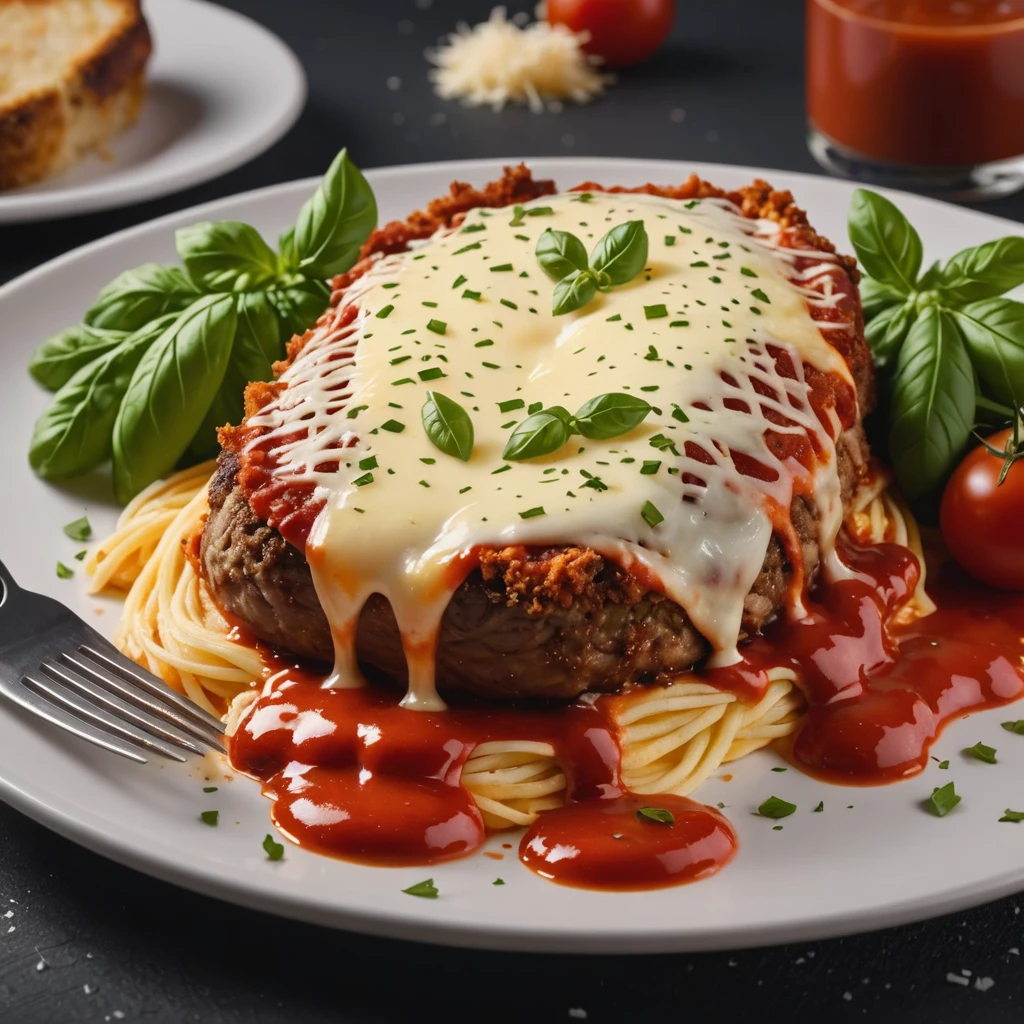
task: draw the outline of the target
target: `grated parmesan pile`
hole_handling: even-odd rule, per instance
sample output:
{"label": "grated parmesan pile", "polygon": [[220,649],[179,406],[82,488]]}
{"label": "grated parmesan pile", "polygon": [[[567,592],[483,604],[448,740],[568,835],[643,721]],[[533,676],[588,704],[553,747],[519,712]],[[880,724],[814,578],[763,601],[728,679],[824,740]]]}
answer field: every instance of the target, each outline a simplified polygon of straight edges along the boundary
{"label": "grated parmesan pile", "polygon": [[612,78],[596,69],[600,59],[587,55],[582,48],[587,39],[586,33],[574,34],[564,26],[540,21],[522,27],[507,19],[505,7],[496,7],[488,20],[472,28],[462,22],[436,50],[427,51],[426,57],[437,66],[429,72],[436,92],[443,99],[459,99],[470,106],[489,105],[499,111],[509,102],[529,105],[535,113],[543,112],[545,103],[567,99],[583,104],[602,92]]}

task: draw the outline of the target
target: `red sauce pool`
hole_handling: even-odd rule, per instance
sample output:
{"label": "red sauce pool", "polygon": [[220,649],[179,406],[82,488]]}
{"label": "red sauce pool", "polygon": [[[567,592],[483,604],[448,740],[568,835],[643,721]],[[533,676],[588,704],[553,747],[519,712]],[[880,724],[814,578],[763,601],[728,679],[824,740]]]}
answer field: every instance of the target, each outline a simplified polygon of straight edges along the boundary
{"label": "red sauce pool", "polygon": [[896,164],[939,167],[981,164],[1024,154],[1024,0],[807,0],[806,66],[808,115],[814,126],[832,140],[866,157]]}
{"label": "red sauce pool", "polygon": [[[540,711],[498,707],[453,708],[439,713],[410,712],[398,707],[399,694],[380,689],[326,690],[317,678],[296,669],[282,672],[271,693],[261,696],[229,743],[232,765],[264,782],[278,827],[299,844],[323,853],[377,865],[425,865],[465,856],[482,845],[486,828],[473,798],[460,784],[461,772],[475,745],[492,740],[527,739],[551,744],[568,780],[565,806],[542,814],[520,841],[519,858],[536,873],[563,884],[609,890],[647,889],[687,882],[717,872],[736,852],[736,835],[723,815],[692,800],[671,795],[639,796],[626,792],[619,774],[620,753],[613,719],[617,696]],[[754,702],[767,686],[766,668],[788,664],[797,671],[809,707],[790,743],[789,758],[801,769],[834,783],[871,785],[894,781],[920,772],[943,725],[966,712],[1006,704],[1024,695],[1024,595],[1000,594],[970,580],[949,562],[930,572],[928,590],[939,606],[936,612],[907,626],[892,625],[893,614],[911,597],[920,572],[917,561],[906,549],[886,544],[862,548],[846,542],[840,554],[861,577],[822,588],[803,621],[778,625],[746,648],[741,665],[707,674],[710,682]],[[659,821],[638,812],[648,806],[670,814],[672,821]]]}

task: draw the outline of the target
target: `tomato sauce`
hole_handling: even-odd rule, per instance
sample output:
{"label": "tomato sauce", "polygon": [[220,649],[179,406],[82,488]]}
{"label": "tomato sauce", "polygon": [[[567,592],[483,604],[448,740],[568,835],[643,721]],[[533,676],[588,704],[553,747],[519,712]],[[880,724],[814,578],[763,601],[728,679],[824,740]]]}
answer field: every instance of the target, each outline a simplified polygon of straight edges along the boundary
{"label": "tomato sauce", "polygon": [[[398,706],[401,693],[385,688],[323,689],[322,678],[288,666],[277,672],[229,742],[232,765],[262,781],[279,828],[300,845],[327,854],[376,865],[425,865],[462,857],[479,848],[487,835],[483,819],[470,793],[460,783],[462,770],[476,745],[493,740],[528,740],[550,744],[567,778],[565,805],[542,813],[520,841],[519,858],[537,874],[563,884],[607,890],[650,889],[694,880],[718,871],[736,853],[736,835],[721,813],[692,800],[667,794],[639,797],[622,785],[615,711],[623,695],[555,707],[457,706],[442,712],[412,712]],[[939,610],[904,626],[893,619],[913,594],[921,568],[911,551],[893,544],[861,547],[844,540],[839,552],[856,577],[818,588],[803,620],[778,624],[745,648],[741,664],[705,673],[706,680],[752,704],[765,692],[770,667],[794,668],[809,706],[787,749],[792,764],[827,781],[843,784],[882,784],[921,772],[943,724],[968,712],[1005,704],[1024,696],[1024,595],[1001,594],[972,581],[949,561],[932,567],[928,586]]]}
{"label": "tomato sauce", "polygon": [[894,164],[935,167],[976,165],[1024,155],[1024,0],[807,0],[807,100],[810,122],[826,137],[859,155]]}

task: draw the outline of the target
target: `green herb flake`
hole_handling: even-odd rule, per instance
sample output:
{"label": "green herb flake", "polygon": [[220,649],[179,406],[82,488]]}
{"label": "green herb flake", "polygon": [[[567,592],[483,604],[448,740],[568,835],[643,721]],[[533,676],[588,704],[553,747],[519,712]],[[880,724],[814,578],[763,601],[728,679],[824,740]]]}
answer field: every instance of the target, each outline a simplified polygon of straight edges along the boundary
{"label": "green herb flake", "polygon": [[615,314],[606,318],[606,322],[616,322],[621,321],[622,318],[621,314]]}
{"label": "green herb flake", "polygon": [[705,268],[709,266],[708,262],[704,260],[692,262],[690,265],[691,268]]}
{"label": "green herb flake", "polygon": [[56,573],[59,578],[64,579],[69,579],[74,577],[74,570],[61,563],[59,560],[56,564]]}
{"label": "green herb flake", "polygon": [[668,311],[665,304],[656,304],[652,305],[644,305],[645,318],[649,320],[663,318],[668,316]]}
{"label": "green herb flake", "polygon": [[388,304],[383,307],[375,314],[377,318],[386,319],[395,308],[393,304]]}
{"label": "green herb flake", "polygon": [[763,817],[774,819],[780,819],[788,816],[794,813],[798,806],[775,796],[771,796],[758,807],[757,814]]}
{"label": "green herb flake", "polygon": [[673,235],[665,235],[664,238],[664,244],[667,246],[673,246],[676,241],[676,237]]}
{"label": "green herb flake", "polygon": [[356,406],[350,409],[346,412],[346,418],[353,419],[358,416],[359,412],[367,410],[369,407],[366,405],[359,405],[361,406]]}
{"label": "green herb flake", "polygon": [[973,746],[963,750],[963,754],[989,764],[996,764],[996,749],[986,745],[982,742],[978,742]]}
{"label": "green herb flake", "polygon": [[407,384],[415,383],[414,379],[410,377],[405,377],[391,382],[393,386],[399,386]]}
{"label": "green herb flake", "polygon": [[823,800],[819,802],[819,803],[813,810],[814,813],[819,813],[823,812],[824,808]]}
{"label": "green herb flake", "polygon": [[512,399],[510,400],[498,403],[499,411],[505,413],[525,408],[526,402],[522,399]]}
{"label": "green herb flake", "polygon": [[644,460],[640,470],[641,475],[656,475],[662,464],[661,460]]}
{"label": "green herb flake", "polygon": [[1000,822],[1014,822],[1018,823],[1024,820],[1024,812],[1020,811],[1015,811],[1008,808],[1004,810],[1004,815],[997,820]]}
{"label": "green herb flake", "polygon": [[202,791],[205,793],[212,793],[218,791],[218,786],[205,786]]}
{"label": "green herb flake", "polygon": [[466,283],[468,279],[464,275],[460,274],[455,280],[451,286],[453,290],[457,288]]}
{"label": "green herb flake", "polygon": [[284,845],[275,841],[271,834],[267,834],[264,839],[262,845],[268,859],[272,861],[278,861],[284,858]]}
{"label": "green herb flake", "polygon": [[779,766],[771,767],[771,771],[774,772],[779,773],[787,771],[786,767]]}
{"label": "green herb flake", "polygon": [[378,467],[378,462],[376,456],[369,456],[359,461],[358,468],[362,470],[371,470]]}
{"label": "green herb flake", "polygon": [[481,296],[481,292],[469,289],[465,289],[462,294],[462,298],[469,299],[476,301],[480,300]]}
{"label": "green herb flake", "polygon": [[664,521],[664,516],[656,506],[652,502],[648,500],[644,504],[641,510],[641,516],[650,527],[654,528]]}
{"label": "green herb flake", "polygon": [[473,233],[486,230],[486,225],[477,223],[464,226],[461,230],[459,234]]}
{"label": "green herb flake", "polygon": [[1006,730],[1018,735],[1024,735],[1024,719],[1011,721],[1005,721],[1001,723],[1002,727]]}
{"label": "green herb flake", "polygon": [[766,304],[771,304],[771,301],[765,292],[761,288],[756,288],[751,293],[753,297]]}
{"label": "green herb flake", "polygon": [[373,474],[368,472],[352,481],[354,486],[359,487],[365,486],[372,483],[374,480]]}
{"label": "green herb flake", "polygon": [[389,365],[395,366],[400,364],[411,359],[413,357],[410,355],[402,355],[404,356],[395,357],[389,361]]}
{"label": "green herb flake", "polygon": [[519,512],[520,518],[526,520],[537,517],[542,516],[546,514],[544,509],[541,505],[527,510]]}
{"label": "green herb flake", "polygon": [[404,431],[405,425],[400,422],[393,419],[390,419],[381,424],[381,429],[394,433],[400,433]]}
{"label": "green herb flake", "polygon": [[495,879],[492,883],[492,885],[497,886],[503,886],[507,883],[500,877]]}
{"label": "green herb flake", "polygon": [[402,890],[403,893],[417,897],[435,899],[439,896],[439,892],[432,878],[430,878]]}
{"label": "green herb flake", "polygon": [[219,810],[208,810],[200,813],[200,820],[205,824],[209,826],[217,826],[219,821]]}
{"label": "green herb flake", "polygon": [[73,557],[80,562],[84,560],[88,554],[87,550],[83,549],[75,554]]}
{"label": "green herb flake", "polygon": [[458,255],[473,250],[479,249],[482,247],[480,242],[478,241],[466,245],[455,251],[452,255]]}
{"label": "green herb flake", "polygon": [[955,793],[954,783],[950,782],[943,786],[934,789],[926,804],[932,813],[940,817],[947,815],[955,806],[961,802],[961,797]]}
{"label": "green herb flake", "polygon": [[447,376],[440,367],[430,367],[426,369],[418,371],[418,376],[421,381],[429,381],[443,378]]}
{"label": "green herb flake", "polygon": [[446,335],[447,323],[436,319],[430,319],[426,325],[428,330],[439,335]]}
{"label": "green herb flake", "polygon": [[677,320],[670,322],[669,326],[670,328],[683,327],[689,327],[689,321],[683,320]]}
{"label": "green herb flake", "polygon": [[490,272],[511,272],[515,269],[511,263],[504,264],[493,266],[489,268]]}
{"label": "green herb flake", "polygon": [[742,275],[753,278],[757,278],[759,275],[748,267],[744,266],[739,269]]}
{"label": "green herb flake", "polygon": [[938,768],[942,770],[947,770],[950,764],[949,760],[942,760],[938,762]]}
{"label": "green herb flake", "polygon": [[674,825],[675,821],[674,815],[668,809],[646,806],[637,809],[636,813],[638,818],[642,821],[648,821],[659,824],[668,825]]}
{"label": "green herb flake", "polygon": [[92,530],[89,521],[85,516],[64,526],[63,529],[64,534],[73,540],[81,542],[88,541],[92,535]]}
{"label": "green herb flake", "polygon": [[490,339],[485,339],[474,343],[474,347],[481,348],[486,347],[493,346],[494,342]]}

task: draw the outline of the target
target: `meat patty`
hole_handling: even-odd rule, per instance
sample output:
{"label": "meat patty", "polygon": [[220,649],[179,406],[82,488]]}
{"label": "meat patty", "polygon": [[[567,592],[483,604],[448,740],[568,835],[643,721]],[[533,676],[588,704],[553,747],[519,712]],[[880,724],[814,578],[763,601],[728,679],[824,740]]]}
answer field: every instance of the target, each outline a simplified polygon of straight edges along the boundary
{"label": "meat patty", "polygon": [[[455,592],[443,617],[436,665],[439,688],[496,700],[533,697],[572,698],[584,692],[613,692],[628,682],[657,683],[691,667],[708,654],[708,644],[679,605],[657,592],[643,589],[636,580],[589,548],[530,549],[510,547],[483,551],[480,564]],[[200,555],[204,574],[221,607],[250,626],[261,641],[324,664],[334,660],[330,626],[319,603],[306,558],[274,529],[256,516],[236,482],[238,459],[225,451],[209,490],[210,513],[201,538]],[[398,627],[388,601],[376,594],[364,606],[357,632],[357,654],[363,665],[392,680],[405,682],[406,666]],[[744,603],[743,634],[758,633],[783,604],[793,571],[779,538],[772,537],[760,572]],[[812,579],[819,564],[815,507],[800,495],[791,506],[792,523],[802,546],[805,570]],[[856,469],[867,455],[860,428],[846,432],[836,450],[845,499],[855,487]]]}
{"label": "meat patty", "polygon": [[[455,592],[442,619],[436,666],[440,692],[456,691],[494,700],[534,697],[568,699],[585,692],[613,692],[629,682],[662,682],[702,661],[710,647],[677,603],[648,588],[591,549],[575,547],[540,549],[508,547],[481,551],[480,564]],[[201,536],[200,559],[203,575],[218,604],[270,645],[314,661],[331,662],[334,654],[330,626],[320,606],[303,552],[252,510],[253,489],[267,475],[262,465],[246,461],[247,426],[222,430],[224,449],[210,491],[210,513]],[[457,226],[460,215],[474,206],[504,206],[555,191],[551,182],[535,182],[523,166],[479,192],[456,183],[450,197],[433,201],[425,211],[377,230],[363,248],[363,261],[334,281],[333,305],[343,302],[345,290],[364,272],[374,254],[402,251],[415,239],[430,237],[441,225]],[[857,399],[840,412],[846,428],[836,447],[844,505],[848,508],[869,455],[858,416],[870,408],[873,397],[873,374],[855,289],[856,269],[850,258],[836,257],[843,274],[835,285],[851,299],[818,314],[819,319],[844,320],[852,329],[833,336],[852,373]],[[679,187],[640,189],[676,198],[728,197],[748,216],[777,220],[795,248],[833,252],[832,245],[815,233],[788,193],[776,193],[762,181],[736,193],[725,193],[694,177]],[[375,594],[363,608],[357,631],[356,652],[364,667],[398,682],[407,676],[399,629],[387,600]],[[795,570],[779,537],[772,536],[760,572],[744,603],[741,639],[759,632],[783,607]],[[808,583],[815,577],[819,565],[817,510],[811,498],[796,496],[789,511]],[[280,384],[251,384],[245,397],[249,416],[274,397]],[[293,360],[313,332],[291,341],[287,355]]]}

